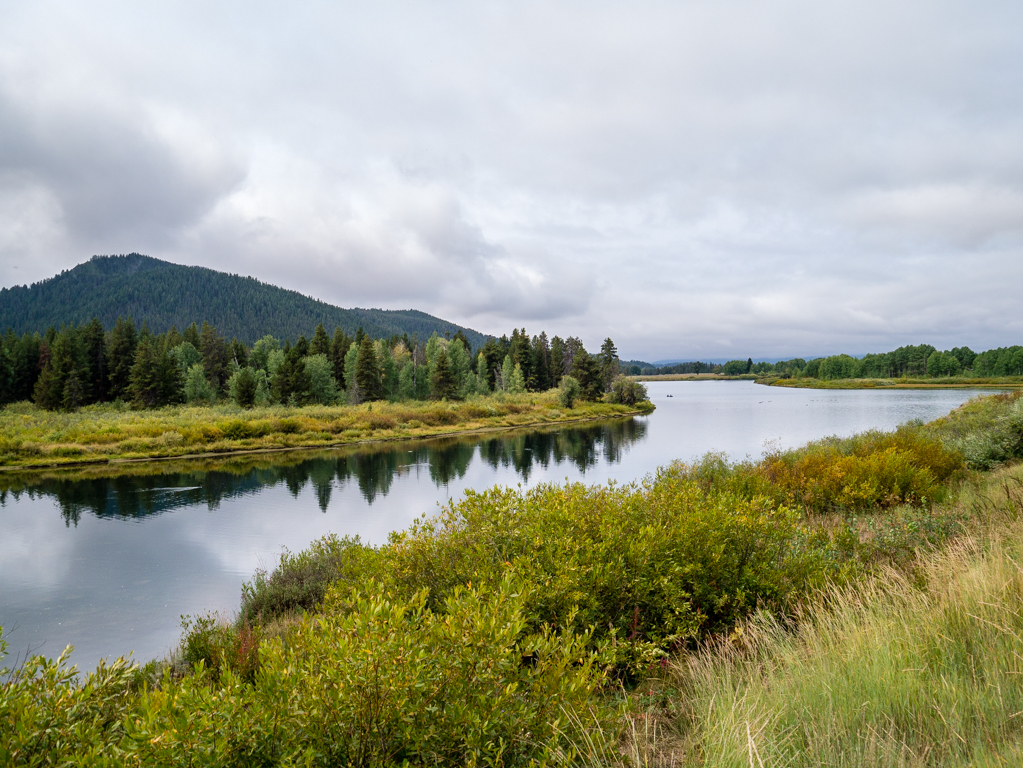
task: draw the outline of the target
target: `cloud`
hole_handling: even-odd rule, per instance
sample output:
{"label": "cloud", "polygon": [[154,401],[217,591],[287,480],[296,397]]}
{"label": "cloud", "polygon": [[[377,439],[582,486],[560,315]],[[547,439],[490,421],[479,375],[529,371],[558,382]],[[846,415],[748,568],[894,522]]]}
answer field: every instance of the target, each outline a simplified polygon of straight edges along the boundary
{"label": "cloud", "polygon": [[344,305],[417,307],[498,335],[516,326],[581,337],[592,346],[611,334],[624,355],[649,358],[866,351],[905,342],[965,340],[976,348],[1020,341],[1013,282],[1023,258],[1023,151],[1018,142],[1023,120],[1023,9],[1012,3],[907,2],[650,3],[527,3],[494,7],[452,0],[427,6],[306,4],[296,9],[255,2],[243,16],[207,6],[43,3],[15,5],[0,36],[0,219],[0,272],[6,284],[41,278],[97,252],[143,251],[155,256],[248,274]]}

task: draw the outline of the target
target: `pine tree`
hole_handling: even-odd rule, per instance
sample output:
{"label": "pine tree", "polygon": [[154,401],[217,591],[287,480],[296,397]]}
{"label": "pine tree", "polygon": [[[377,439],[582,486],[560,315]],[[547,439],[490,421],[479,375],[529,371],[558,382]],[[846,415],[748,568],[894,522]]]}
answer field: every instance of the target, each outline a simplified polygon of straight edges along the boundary
{"label": "pine tree", "polygon": [[358,358],[360,347],[352,342],[345,356],[344,365],[344,378],[346,382],[346,391],[349,404],[355,405],[363,401],[362,393],[359,387],[356,374]]}
{"label": "pine tree", "polygon": [[601,368],[597,358],[590,355],[580,346],[574,353],[573,366],[569,374],[578,381],[581,388],[581,396],[583,400],[596,401],[603,395],[603,382]]}
{"label": "pine tree", "polygon": [[236,404],[244,408],[251,408],[255,403],[257,391],[257,383],[256,378],[251,368],[247,367],[243,367],[232,377],[231,381],[233,385],[231,388],[232,396]]}
{"label": "pine tree", "polygon": [[437,353],[431,380],[431,396],[435,399],[455,399],[458,395],[458,382],[454,371],[452,367],[446,350],[442,346]]}
{"label": "pine tree", "polygon": [[353,340],[338,327],[335,330],[331,343],[329,355],[333,368],[335,378],[340,386],[347,387],[347,382],[345,378],[345,357]]}
{"label": "pine tree", "polygon": [[550,346],[545,332],[541,332],[539,336],[533,337],[532,348],[534,365],[532,382],[529,387],[535,391],[547,391],[552,387],[550,372]]}
{"label": "pine tree", "polygon": [[559,336],[554,336],[551,341],[550,364],[550,377],[551,387],[558,387],[562,377],[565,373],[564,368],[564,342]]}
{"label": "pine tree", "polygon": [[199,338],[199,351],[202,356],[204,368],[206,372],[208,381],[215,392],[220,390],[228,378],[228,363],[230,356],[227,342],[217,333],[216,328],[204,321]]}
{"label": "pine tree", "polygon": [[310,344],[308,355],[319,355],[317,354],[329,355],[331,343],[322,323],[316,327],[312,341]]}
{"label": "pine tree", "polygon": [[602,345],[599,357],[599,362],[601,370],[602,385],[605,392],[610,390],[612,382],[619,373],[619,360],[617,350],[611,338],[607,336]]}
{"label": "pine tree", "polygon": [[131,369],[129,391],[133,403],[136,407],[151,408],[160,404],[163,391],[163,377],[155,342],[151,335],[146,334],[142,336],[136,350],[135,360]]}
{"label": "pine tree", "polygon": [[84,402],[102,402],[107,399],[108,377],[105,336],[104,330],[99,320],[94,317],[91,321],[80,329],[80,336],[84,351],[86,370],[83,385],[83,392]]}
{"label": "pine tree", "polygon": [[131,369],[134,364],[136,347],[138,339],[135,325],[132,319],[119,317],[111,332],[107,347],[107,356],[109,371],[109,385],[108,394],[111,399],[123,399],[129,396]]}
{"label": "pine tree", "polygon": [[362,401],[372,401],[382,399],[382,387],[381,374],[376,357],[372,340],[368,336],[364,335],[358,349],[356,364],[355,377]]}
{"label": "pine tree", "polygon": [[182,336],[183,340],[193,345],[197,350],[201,348],[201,343],[199,330],[195,322],[192,322],[185,330]]}

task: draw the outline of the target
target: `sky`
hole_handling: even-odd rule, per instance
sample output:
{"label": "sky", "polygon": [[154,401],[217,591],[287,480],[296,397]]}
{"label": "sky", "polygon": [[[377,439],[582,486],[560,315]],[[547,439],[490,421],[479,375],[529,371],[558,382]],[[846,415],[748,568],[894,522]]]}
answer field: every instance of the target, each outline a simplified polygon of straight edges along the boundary
{"label": "sky", "polygon": [[0,286],[31,284],[100,254],[134,253],[251,276],[342,306],[415,308],[497,336],[516,327],[581,338],[592,351],[611,335],[623,359],[757,358],[885,351],[909,342],[980,349],[1023,343],[1023,2],[720,0],[704,2],[317,2],[0,2]]}

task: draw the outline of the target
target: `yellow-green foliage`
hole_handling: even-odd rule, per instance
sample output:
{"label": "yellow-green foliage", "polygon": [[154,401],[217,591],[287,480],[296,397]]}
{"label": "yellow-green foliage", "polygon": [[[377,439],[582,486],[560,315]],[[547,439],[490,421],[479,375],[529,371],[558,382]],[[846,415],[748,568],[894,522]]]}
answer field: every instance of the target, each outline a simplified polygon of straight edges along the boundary
{"label": "yellow-green foliage", "polygon": [[515,395],[499,394],[456,402],[369,403],[357,406],[276,406],[246,410],[233,405],[169,407],[136,411],[117,404],[93,405],[72,413],[46,411],[27,403],[16,403],[0,410],[0,465],[30,466],[127,458],[166,457],[212,452],[337,445],[353,441],[404,438],[514,426],[539,425],[592,418],[620,416],[653,409],[648,402],[632,407],[607,403],[580,403],[569,411],[561,408],[553,392]]}
{"label": "yellow-green foliage", "polygon": [[[763,614],[745,626],[744,635],[681,662],[674,684],[679,688],[676,700],[685,710],[680,722],[692,757],[686,764],[712,766],[789,765],[927,766],[1018,765],[1023,757],[1023,652],[1023,527],[1017,519],[991,535],[979,534],[925,560],[910,579],[893,571],[856,587],[835,591],[805,611],[796,631]],[[1019,490],[1022,472],[1001,479],[1010,492],[999,503],[1012,518],[1023,511],[1023,494]]]}
{"label": "yellow-green foliage", "polygon": [[587,637],[547,630],[528,631],[520,585],[509,579],[491,589],[458,589],[448,596],[441,611],[425,610],[426,592],[398,600],[373,583],[355,595],[329,595],[320,613],[301,622],[284,640],[263,640],[259,649],[261,666],[249,683],[226,665],[215,679],[201,663],[191,675],[176,681],[168,672],[154,689],[134,690],[132,670],[121,662],[98,671],[82,686],[74,685],[65,666],[32,660],[21,676],[0,688],[0,762],[5,765],[103,764],[159,766],[224,766],[291,765],[316,766],[466,765],[541,766],[562,762],[582,736],[583,724],[595,727],[599,742],[615,743],[621,711],[597,695],[604,680],[593,656],[585,651]]}
{"label": "yellow-green foliage", "polygon": [[894,432],[871,431],[845,439],[830,438],[810,443],[803,448],[770,454],[760,461],[728,465],[720,455],[710,454],[702,462],[692,465],[677,463],[672,466],[671,472],[696,479],[708,490],[726,488],[747,496],[760,494],[811,513],[886,508],[904,504],[925,507],[946,498],[948,482],[963,471],[964,459],[959,452],[914,426],[906,426]]}
{"label": "yellow-green foliage", "polygon": [[331,581],[356,586],[376,578],[406,597],[426,588],[429,608],[437,608],[453,591],[468,583],[498,584],[510,571],[532,586],[523,608],[531,626],[574,626],[579,632],[594,626],[594,644],[609,643],[603,652],[624,673],[635,673],[675,646],[732,623],[758,603],[782,607],[789,596],[822,579],[824,564],[795,512],[764,497],[742,498],[729,492],[706,494],[695,481],[668,473],[637,486],[542,485],[528,491],[504,488],[472,493],[437,516],[392,536],[388,544],[373,550],[353,540],[328,537],[299,555],[285,553],[273,574],[259,573],[245,589],[243,617],[253,623],[315,605]]}

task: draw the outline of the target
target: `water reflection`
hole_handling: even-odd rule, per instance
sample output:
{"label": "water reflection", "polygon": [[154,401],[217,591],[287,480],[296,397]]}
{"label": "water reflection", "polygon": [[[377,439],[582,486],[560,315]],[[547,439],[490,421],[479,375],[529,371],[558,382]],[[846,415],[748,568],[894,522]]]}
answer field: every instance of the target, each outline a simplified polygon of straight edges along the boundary
{"label": "water reflection", "polygon": [[225,500],[258,493],[268,487],[284,485],[295,499],[310,485],[322,512],[327,512],[332,494],[354,480],[368,505],[388,494],[396,476],[426,470],[434,485],[441,487],[464,478],[478,450],[481,460],[495,470],[512,468],[523,482],[528,482],[534,469],[570,463],[583,472],[601,462],[619,463],[624,448],[646,436],[646,420],[620,419],[572,427],[502,434],[492,437],[469,436],[424,441],[367,445],[332,451],[253,454],[222,459],[118,465],[57,472],[0,475],[0,504],[27,495],[30,499],[53,497],[67,526],[77,525],[87,512],[99,518],[141,519],[181,508],[204,504],[212,512]]}

